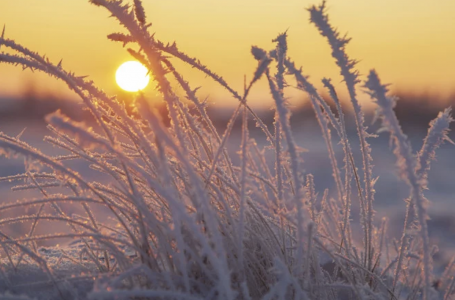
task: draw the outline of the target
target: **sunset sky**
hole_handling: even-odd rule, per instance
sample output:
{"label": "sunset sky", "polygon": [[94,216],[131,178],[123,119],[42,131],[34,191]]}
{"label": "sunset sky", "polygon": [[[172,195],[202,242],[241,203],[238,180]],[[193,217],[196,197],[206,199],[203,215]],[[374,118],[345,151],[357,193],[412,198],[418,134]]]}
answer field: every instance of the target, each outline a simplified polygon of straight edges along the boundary
{"label": "sunset sky", "polygon": [[[309,22],[309,13],[304,9],[321,1],[294,0],[143,0],[148,19],[153,23],[151,30],[164,42],[176,41],[179,48],[191,56],[197,57],[214,71],[223,76],[235,88],[240,91],[243,86],[243,77],[251,78],[256,64],[250,53],[250,48],[253,44],[270,50],[274,46],[271,40],[278,34],[288,29],[289,55],[303,70],[318,87],[322,77],[331,77],[336,84],[341,80],[325,40]],[[328,7],[332,24],[353,38],[347,49],[350,56],[361,61],[358,65],[361,74],[367,74],[369,69],[376,68],[384,82],[393,83],[393,89],[407,90],[415,92],[428,91],[446,96],[455,90],[455,0],[329,0]],[[56,64],[63,57],[63,67],[80,75],[88,75],[101,87],[109,93],[116,93],[118,89],[114,79],[116,68],[131,57],[120,44],[107,41],[106,34],[125,31],[103,8],[94,6],[83,0],[0,0],[0,24],[6,24],[6,36],[33,50],[46,55]],[[33,86],[42,93],[54,93],[65,96],[72,95],[66,91],[66,86],[43,75],[20,70],[21,68],[0,64],[0,96],[20,96],[27,87]],[[202,75],[182,64],[178,64],[182,72],[193,87],[202,86],[201,96],[209,95],[210,102],[221,105],[235,103],[228,94]],[[270,98],[264,82],[254,90],[250,100],[256,104],[269,103]],[[291,97],[298,100],[300,93],[290,89]],[[153,84],[145,91],[154,95]]]}

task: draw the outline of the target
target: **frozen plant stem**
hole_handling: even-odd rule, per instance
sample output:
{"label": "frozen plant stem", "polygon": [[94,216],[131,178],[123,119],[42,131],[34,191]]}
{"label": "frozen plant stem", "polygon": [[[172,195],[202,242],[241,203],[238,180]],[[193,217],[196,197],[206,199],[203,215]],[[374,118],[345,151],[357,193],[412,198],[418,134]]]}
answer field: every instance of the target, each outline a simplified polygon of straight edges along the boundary
{"label": "frozen plant stem", "polygon": [[430,283],[432,270],[431,263],[429,239],[428,234],[426,204],[427,200],[424,197],[422,191],[422,182],[415,172],[417,162],[415,158],[412,154],[412,149],[407,137],[403,132],[400,126],[397,118],[393,110],[394,104],[394,100],[386,96],[388,90],[386,86],[381,84],[376,72],[373,69],[369,74],[368,79],[365,84],[372,98],[375,99],[382,114],[383,125],[390,133],[393,139],[395,146],[394,152],[397,157],[397,165],[400,171],[401,178],[406,181],[410,188],[410,192],[413,202],[416,206],[420,227],[420,235],[422,239],[423,247],[423,267],[424,289],[423,300],[430,299],[430,293],[431,287]]}
{"label": "frozen plant stem", "polygon": [[364,116],[357,99],[356,84],[360,82],[358,78],[358,71],[354,69],[357,62],[349,58],[345,51],[345,47],[351,38],[344,37],[340,37],[340,33],[330,25],[328,17],[325,11],[327,1],[323,1],[321,5],[312,7],[308,9],[310,13],[310,20],[318,28],[321,35],[327,38],[332,50],[332,55],[340,69],[343,78],[347,87],[348,91],[353,107],[357,130],[359,137],[363,163],[366,206],[365,218],[366,220],[365,228],[367,236],[364,242],[365,256],[365,265],[369,271],[372,271],[374,255],[373,250],[373,220],[374,212],[373,207],[374,193],[372,173],[371,156],[371,149],[365,138],[370,136],[366,131],[364,124]]}

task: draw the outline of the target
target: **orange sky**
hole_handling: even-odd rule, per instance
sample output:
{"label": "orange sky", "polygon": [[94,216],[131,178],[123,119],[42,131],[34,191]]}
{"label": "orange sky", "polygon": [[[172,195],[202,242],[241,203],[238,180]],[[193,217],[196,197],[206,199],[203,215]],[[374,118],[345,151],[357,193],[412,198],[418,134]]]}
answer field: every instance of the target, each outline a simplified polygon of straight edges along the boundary
{"label": "orange sky", "polygon": [[[164,41],[176,41],[180,48],[192,56],[197,56],[214,71],[222,75],[237,90],[242,90],[244,73],[250,79],[256,64],[250,53],[251,44],[272,49],[271,39],[288,28],[289,54],[317,86],[324,75],[333,78],[335,83],[341,80],[325,40],[308,21],[309,15],[305,8],[320,1],[305,0],[144,0],[144,6],[158,38]],[[384,82],[393,83],[393,88],[416,91],[429,91],[445,95],[455,90],[455,0],[329,0],[328,5],[332,24],[353,38],[347,49],[350,57],[361,60],[357,68],[365,75],[370,68],[376,68]],[[82,75],[88,75],[110,94],[118,90],[113,78],[116,68],[130,57],[121,45],[106,40],[106,34],[123,31],[114,19],[108,17],[107,10],[92,5],[83,0],[0,0],[0,24],[6,24],[6,36],[48,57],[56,63],[63,57],[63,67]],[[0,95],[19,95],[27,85],[33,84],[41,91],[62,93],[67,89],[64,85],[42,75],[0,64]],[[193,86],[205,86],[200,95],[209,95],[212,103],[223,105],[231,103],[229,95],[202,75],[182,64],[181,71]],[[270,103],[270,98],[264,82],[254,90],[250,100],[255,103]],[[300,94],[291,90],[290,95],[297,100]],[[146,90],[154,94],[152,87]]]}

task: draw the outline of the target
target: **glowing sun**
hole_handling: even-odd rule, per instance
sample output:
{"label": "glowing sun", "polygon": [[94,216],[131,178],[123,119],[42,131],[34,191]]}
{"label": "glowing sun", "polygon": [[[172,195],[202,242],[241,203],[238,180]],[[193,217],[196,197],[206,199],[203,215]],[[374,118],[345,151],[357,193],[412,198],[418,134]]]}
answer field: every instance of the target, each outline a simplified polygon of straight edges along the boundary
{"label": "glowing sun", "polygon": [[136,61],[128,61],[119,66],[116,72],[116,76],[115,76],[117,84],[124,90],[131,92],[136,92],[145,88],[149,82],[149,76],[147,75],[148,69],[140,63]]}

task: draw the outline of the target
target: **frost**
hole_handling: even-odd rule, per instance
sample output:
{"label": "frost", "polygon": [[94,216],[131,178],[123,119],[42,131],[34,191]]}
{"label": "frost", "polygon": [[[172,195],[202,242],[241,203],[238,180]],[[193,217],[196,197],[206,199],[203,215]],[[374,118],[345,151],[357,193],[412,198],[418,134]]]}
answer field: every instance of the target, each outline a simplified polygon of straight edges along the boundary
{"label": "frost", "polygon": [[[335,113],[310,80],[288,55],[288,32],[277,35],[275,49],[266,50],[254,45],[250,50],[257,64],[241,94],[199,60],[186,54],[174,43],[163,43],[149,31],[142,2],[134,0],[133,7],[118,0],[90,0],[93,4],[103,7],[123,26],[127,33],[112,33],[107,38],[133,46],[127,52],[148,67],[167,109],[170,123],[167,127],[146,94],[136,94],[133,114],[124,105],[97,87],[93,81],[65,70],[61,60],[55,64],[48,58],[26,48],[2,35],[0,45],[12,51],[0,54],[0,61],[45,73],[62,81],[77,94],[96,122],[93,128],[74,121],[57,111],[46,117],[51,135],[44,140],[61,151],[57,156],[48,155],[20,140],[22,134],[12,137],[0,132],[0,154],[9,158],[25,157],[24,173],[0,178],[0,182],[14,183],[14,191],[35,191],[37,196],[0,204],[0,299],[26,299],[20,294],[39,299],[272,299],[421,299],[431,299],[437,292],[440,299],[452,298],[455,285],[452,262],[439,280],[442,288],[436,291],[431,284],[433,274],[431,257],[437,252],[428,239],[427,220],[428,201],[422,192],[427,188],[428,172],[437,148],[445,141],[452,142],[447,135],[452,118],[449,108],[432,121],[421,150],[414,156],[409,142],[400,127],[393,110],[395,103],[375,72],[371,72],[365,85],[379,106],[383,129],[391,133],[399,173],[411,190],[401,239],[397,241],[388,239],[386,219],[376,228],[374,204],[375,184],[379,179],[373,173],[371,148],[366,139],[375,136],[367,132],[362,110],[357,99],[360,76],[355,68],[356,61],[347,57],[346,46],[350,39],[342,36],[329,22],[324,3],[309,8],[310,19],[328,41],[349,93],[359,138],[360,158],[353,149],[347,133],[344,108],[330,79],[323,79],[323,83],[336,107]],[[292,112],[285,91],[294,80],[294,86],[308,94],[324,139],[332,171],[334,192],[320,187],[316,176],[305,173],[304,150],[298,146],[299,128],[293,128],[290,121]],[[176,67],[175,59],[182,61],[203,73],[228,91],[239,102],[223,132],[219,133],[207,110],[207,99],[200,100],[199,85],[192,85]],[[266,80],[274,104],[275,119],[273,133],[248,104],[249,95],[259,80]],[[239,157],[227,150],[240,115],[242,123]],[[351,208],[356,193],[359,201],[361,236],[357,236]],[[265,143],[257,143],[248,126],[250,121],[261,129]],[[3,229],[13,223],[27,227],[27,233],[19,236]],[[96,179],[76,170],[79,163],[99,175]],[[343,148],[343,161],[335,154],[334,138]],[[61,243],[63,246],[43,247],[44,243]],[[43,235],[40,227],[52,230]],[[20,209],[25,211],[19,216],[13,212]]]}

